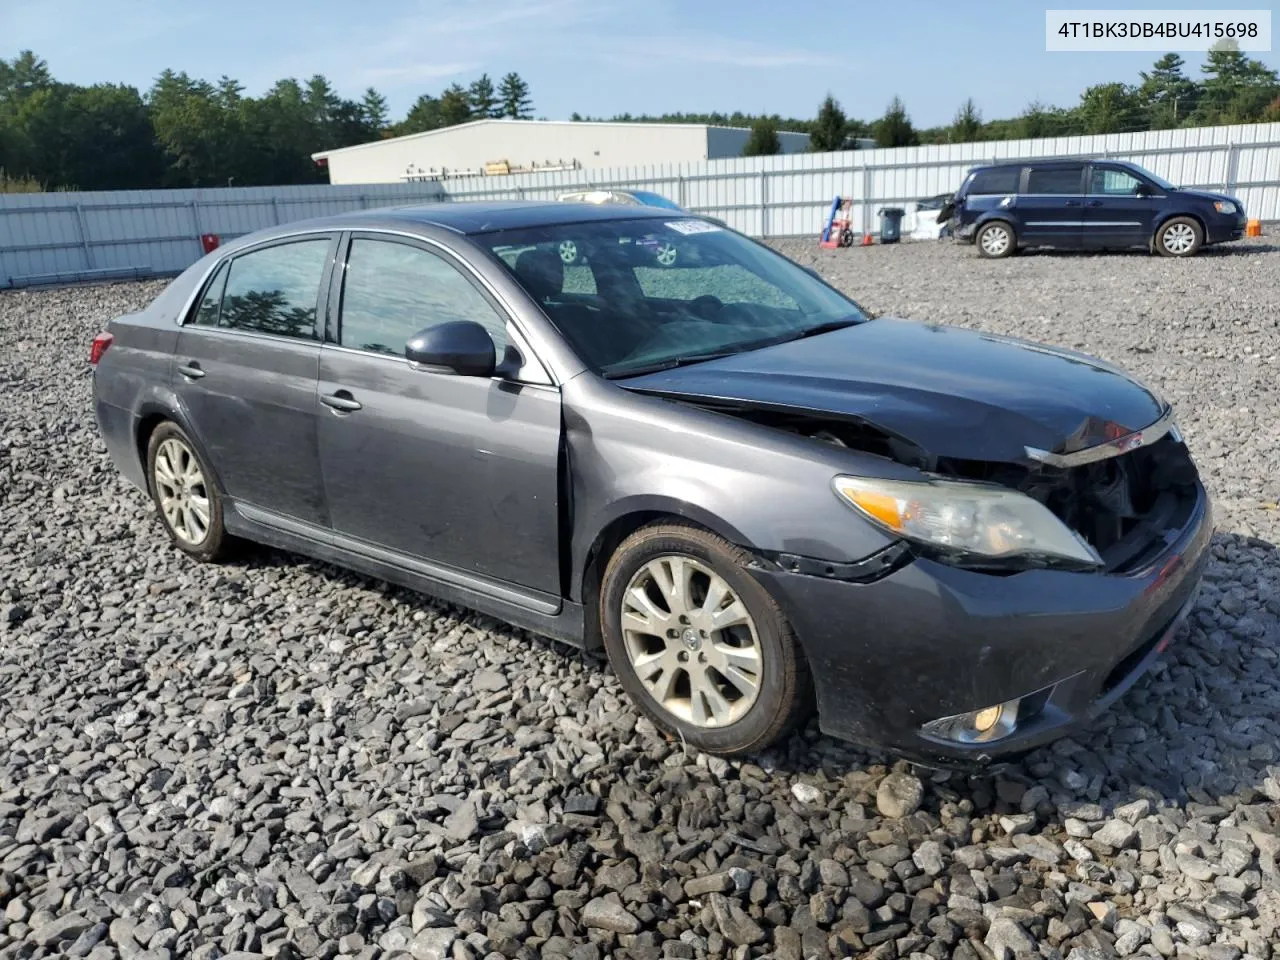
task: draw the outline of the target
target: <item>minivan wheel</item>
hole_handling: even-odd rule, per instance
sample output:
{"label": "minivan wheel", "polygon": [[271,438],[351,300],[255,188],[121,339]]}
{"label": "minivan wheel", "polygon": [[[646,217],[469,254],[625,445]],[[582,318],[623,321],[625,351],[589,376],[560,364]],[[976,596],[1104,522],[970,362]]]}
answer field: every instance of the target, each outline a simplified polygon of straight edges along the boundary
{"label": "minivan wheel", "polygon": [[1193,219],[1185,217],[1176,217],[1163,224],[1157,233],[1155,247],[1161,255],[1173,257],[1187,257],[1196,254],[1203,244],[1203,231],[1198,222]]}
{"label": "minivan wheel", "polygon": [[571,265],[577,261],[579,255],[575,240],[562,240],[558,247],[558,252],[563,263],[567,265]]}
{"label": "minivan wheel", "polygon": [[224,528],[221,497],[213,481],[211,472],[200,457],[190,439],[176,423],[165,421],[153,431],[148,442],[147,473],[151,493],[163,525],[173,541],[181,550],[202,561],[215,561],[226,554],[229,538]]}
{"label": "minivan wheel", "polygon": [[812,692],[808,666],[785,616],[768,592],[746,571],[751,555],[708,531],[684,524],[670,523],[644,527],[619,545],[605,569],[601,592],[601,626],[609,661],[629,695],[657,726],[712,754],[735,755],[762,750],[792,728],[810,709]]}
{"label": "minivan wheel", "polygon": [[980,255],[987,258],[1003,258],[1011,255],[1016,250],[1016,240],[1012,226],[1005,221],[992,221],[983,226],[976,237],[976,242]]}

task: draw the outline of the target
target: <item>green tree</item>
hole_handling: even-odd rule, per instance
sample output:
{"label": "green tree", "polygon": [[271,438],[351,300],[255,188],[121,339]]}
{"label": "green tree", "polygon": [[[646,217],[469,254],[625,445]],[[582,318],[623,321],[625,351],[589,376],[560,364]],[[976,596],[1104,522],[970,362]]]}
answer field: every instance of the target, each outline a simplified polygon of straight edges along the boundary
{"label": "green tree", "polygon": [[505,75],[500,82],[498,93],[500,104],[500,116],[516,119],[530,119],[533,115],[533,106],[528,85],[515,71]]}
{"label": "green tree", "polygon": [[875,140],[878,147],[895,147],[915,145],[920,141],[900,98],[895,96],[891,101],[884,115],[873,126]]}
{"label": "green tree", "polygon": [[842,149],[847,135],[849,121],[839,104],[832,95],[828,94],[822,102],[810,132],[810,151],[823,152],[837,151]]}
{"label": "green tree", "polygon": [[1194,111],[1197,87],[1184,73],[1185,60],[1176,53],[1168,53],[1157,60],[1150,71],[1139,72],[1142,81],[1137,90],[1138,106],[1145,115],[1146,125],[1149,129],[1166,129],[1175,127]]}
{"label": "green tree", "polygon": [[1081,96],[1081,102],[1078,110],[1084,134],[1101,134],[1130,131],[1142,128],[1138,99],[1134,89],[1123,83],[1105,83],[1088,87]]}
{"label": "green tree", "polygon": [[305,101],[310,111],[312,122],[321,127],[328,123],[340,105],[340,99],[331,86],[327,78],[320,74],[315,74],[307,82],[305,90]]}
{"label": "green tree", "polygon": [[472,119],[472,110],[467,91],[459,84],[453,83],[442,94],[439,101],[441,118],[445,126],[460,124]]}
{"label": "green tree", "polygon": [[499,104],[495,92],[494,85],[486,72],[479,78],[471,83],[468,89],[468,97],[472,115],[476,119],[496,117],[500,115]]}
{"label": "green tree", "polygon": [[1280,82],[1275,71],[1233,47],[1223,45],[1209,51],[1201,70],[1206,76],[1201,85],[1197,108],[1192,118],[1193,123],[1199,125],[1255,122],[1261,119],[1271,100],[1280,93]]}
{"label": "green tree", "polygon": [[379,135],[388,127],[388,105],[385,97],[372,87],[368,87],[361,98],[361,108],[363,117],[367,125]]}
{"label": "green tree", "polygon": [[403,135],[429,131],[444,126],[439,99],[427,94],[422,94],[415,101],[404,120],[394,127],[395,135]]}
{"label": "green tree", "polygon": [[982,117],[972,98],[968,98],[957,111],[949,132],[951,141],[957,143],[965,143],[979,140],[982,129]]}
{"label": "green tree", "polygon": [[752,124],[749,136],[743,150],[743,156],[775,155],[781,152],[781,146],[775,119],[768,117],[761,117]]}
{"label": "green tree", "polygon": [[1054,137],[1078,134],[1082,132],[1080,121],[1076,111],[1047,106],[1038,101],[1032,101],[1009,129],[1012,138],[1023,139]]}

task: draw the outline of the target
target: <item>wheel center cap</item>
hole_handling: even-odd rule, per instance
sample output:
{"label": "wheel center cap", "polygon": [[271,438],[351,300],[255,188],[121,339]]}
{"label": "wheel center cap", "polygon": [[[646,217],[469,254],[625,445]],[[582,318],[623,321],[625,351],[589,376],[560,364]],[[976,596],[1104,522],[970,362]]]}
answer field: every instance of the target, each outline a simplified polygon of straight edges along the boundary
{"label": "wheel center cap", "polygon": [[681,635],[681,640],[688,649],[693,650],[697,650],[700,646],[700,639],[696,631],[691,627],[685,629]]}

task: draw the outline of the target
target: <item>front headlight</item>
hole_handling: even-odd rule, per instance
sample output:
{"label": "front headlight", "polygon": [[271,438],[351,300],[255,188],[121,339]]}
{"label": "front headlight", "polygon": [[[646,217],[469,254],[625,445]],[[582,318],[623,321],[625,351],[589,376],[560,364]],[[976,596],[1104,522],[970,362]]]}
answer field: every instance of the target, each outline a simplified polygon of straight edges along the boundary
{"label": "front headlight", "polygon": [[939,549],[946,556],[997,561],[1021,557],[1053,559],[1092,569],[1103,564],[1095,549],[1039,502],[1017,491],[971,483],[942,481],[910,482],[839,476],[832,482],[838,495],[873,522],[895,534]]}
{"label": "front headlight", "polygon": [[1230,201],[1216,201],[1214,204],[1216,211],[1225,215],[1235,214],[1237,210],[1236,204]]}

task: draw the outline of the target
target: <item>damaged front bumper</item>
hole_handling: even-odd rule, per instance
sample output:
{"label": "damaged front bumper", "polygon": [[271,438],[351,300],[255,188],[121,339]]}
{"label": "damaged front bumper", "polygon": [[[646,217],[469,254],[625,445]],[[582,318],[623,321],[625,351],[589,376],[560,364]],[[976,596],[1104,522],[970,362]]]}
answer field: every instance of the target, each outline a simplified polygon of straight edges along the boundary
{"label": "damaged front bumper", "polygon": [[[865,583],[773,565],[753,571],[786,611],[812,667],[822,731],[840,738],[883,746],[927,765],[981,766],[998,757],[1021,753],[1059,737],[1110,707],[1160,655],[1192,604],[1207,558],[1212,526],[1210,504],[1202,486],[1196,482],[1196,501],[1185,524],[1164,548],[1123,574],[1033,570],[1005,575],[966,570],[923,558],[892,567],[886,575]],[[1015,728],[997,740],[968,743],[942,739],[925,728],[932,721],[1013,701],[1022,702]]]}

